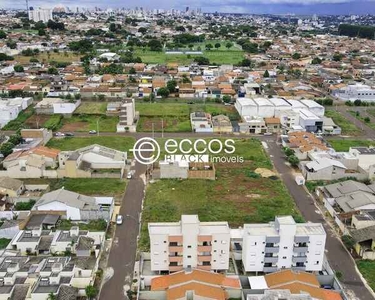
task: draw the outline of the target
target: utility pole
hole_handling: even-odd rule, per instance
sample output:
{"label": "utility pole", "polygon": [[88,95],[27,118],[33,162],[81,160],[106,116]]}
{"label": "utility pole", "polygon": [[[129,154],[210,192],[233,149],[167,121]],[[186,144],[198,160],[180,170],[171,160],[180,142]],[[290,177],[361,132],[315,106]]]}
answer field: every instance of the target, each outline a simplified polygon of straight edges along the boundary
{"label": "utility pole", "polygon": [[30,1],[26,0],[26,8],[27,16],[29,19],[29,2]]}
{"label": "utility pole", "polygon": [[97,119],[97,136],[99,136],[99,119]]}
{"label": "utility pole", "polygon": [[163,117],[162,120],[162,138],[164,138],[164,130]]}
{"label": "utility pole", "polygon": [[155,138],[154,131],[154,123],[152,123],[152,134],[153,140]]}

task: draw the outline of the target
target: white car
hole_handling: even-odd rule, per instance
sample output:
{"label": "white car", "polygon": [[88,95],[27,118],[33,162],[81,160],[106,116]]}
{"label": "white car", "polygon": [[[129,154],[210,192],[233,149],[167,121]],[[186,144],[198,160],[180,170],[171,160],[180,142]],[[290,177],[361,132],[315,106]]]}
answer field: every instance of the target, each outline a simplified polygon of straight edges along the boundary
{"label": "white car", "polygon": [[89,134],[96,134],[98,132],[95,130],[91,130],[90,129]]}
{"label": "white car", "polygon": [[132,177],[132,172],[131,171],[127,173],[127,179],[131,179]]}
{"label": "white car", "polygon": [[116,223],[117,225],[121,225],[123,222],[123,216],[121,215],[117,215],[116,219]]}
{"label": "white car", "polygon": [[66,135],[64,133],[60,132],[56,132],[55,135],[57,137],[63,137]]}

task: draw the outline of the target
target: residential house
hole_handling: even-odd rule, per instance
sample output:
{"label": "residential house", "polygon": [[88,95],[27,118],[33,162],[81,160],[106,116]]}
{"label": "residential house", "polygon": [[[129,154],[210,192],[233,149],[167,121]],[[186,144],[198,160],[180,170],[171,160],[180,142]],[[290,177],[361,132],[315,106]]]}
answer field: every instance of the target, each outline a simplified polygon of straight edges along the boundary
{"label": "residential house", "polygon": [[20,196],[25,190],[25,187],[23,182],[19,180],[7,177],[0,177],[0,195],[4,195],[11,198],[15,198]]}
{"label": "residential house", "polygon": [[229,117],[228,117],[224,115],[217,115],[212,117],[213,132],[216,133],[232,133],[233,131],[233,127]]}
{"label": "residential house", "polygon": [[193,133],[194,132],[201,133],[205,132],[206,133],[213,132],[213,126],[212,121],[211,114],[206,113],[202,112],[194,112],[190,114],[190,119]]}
{"label": "residential house", "polygon": [[43,98],[43,100],[42,100],[36,104],[35,109],[36,113],[39,114],[58,114],[71,115],[78,107],[81,103],[81,100],[67,100],[59,98]]}

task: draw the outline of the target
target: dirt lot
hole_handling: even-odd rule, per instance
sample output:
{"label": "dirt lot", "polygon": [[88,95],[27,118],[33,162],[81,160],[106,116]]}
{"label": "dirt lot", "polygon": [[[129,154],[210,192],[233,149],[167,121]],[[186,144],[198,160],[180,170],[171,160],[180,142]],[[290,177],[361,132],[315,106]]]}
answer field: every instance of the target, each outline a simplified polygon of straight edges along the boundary
{"label": "dirt lot", "polygon": [[25,121],[25,125],[29,128],[34,129],[41,128],[44,123],[50,119],[50,116],[48,115],[38,115],[34,114]]}
{"label": "dirt lot", "polygon": [[67,123],[62,126],[61,129],[62,132],[70,132],[81,131],[88,130],[88,128],[89,124],[86,122],[75,122],[73,123]]}

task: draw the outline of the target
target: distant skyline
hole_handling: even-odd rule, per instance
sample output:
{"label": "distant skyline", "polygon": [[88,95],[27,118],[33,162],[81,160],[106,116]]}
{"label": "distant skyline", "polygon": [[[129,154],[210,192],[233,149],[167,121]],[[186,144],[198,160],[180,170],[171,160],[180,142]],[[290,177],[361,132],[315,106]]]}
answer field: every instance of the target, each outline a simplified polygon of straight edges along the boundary
{"label": "distant skyline", "polygon": [[[109,0],[105,1],[99,0],[80,0],[78,6],[88,8],[99,7],[104,9],[109,8],[119,8],[123,7],[127,8],[142,7],[149,9],[169,9],[173,8],[183,10],[188,6],[191,8],[201,8],[203,12],[247,13],[262,14],[284,14],[288,13],[301,14],[333,14],[337,15],[360,14],[375,14],[375,0],[362,0],[358,1],[354,0],[225,0],[160,0],[156,1],[144,0]],[[47,1],[45,0],[29,0],[29,5],[35,7],[44,7],[67,6],[71,8],[77,7],[77,0],[71,0]],[[25,7],[25,1],[0,0],[0,8],[8,8],[21,9]]]}

